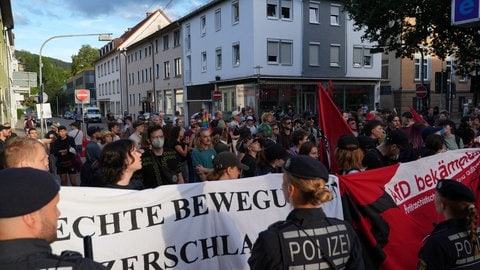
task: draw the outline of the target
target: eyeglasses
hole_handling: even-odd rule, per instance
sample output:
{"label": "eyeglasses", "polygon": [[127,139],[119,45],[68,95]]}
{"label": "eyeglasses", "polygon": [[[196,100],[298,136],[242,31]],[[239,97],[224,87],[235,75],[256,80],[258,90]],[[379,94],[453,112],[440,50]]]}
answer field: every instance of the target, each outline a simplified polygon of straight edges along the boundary
{"label": "eyeglasses", "polygon": [[279,127],[274,127],[273,130],[279,130]]}
{"label": "eyeglasses", "polygon": [[291,125],[293,123],[291,122],[285,122],[286,125]]}

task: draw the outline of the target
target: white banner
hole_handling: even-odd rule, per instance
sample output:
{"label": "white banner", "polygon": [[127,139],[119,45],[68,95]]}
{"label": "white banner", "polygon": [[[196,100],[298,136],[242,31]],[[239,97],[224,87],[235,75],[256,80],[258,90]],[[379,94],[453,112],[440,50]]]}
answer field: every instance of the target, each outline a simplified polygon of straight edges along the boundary
{"label": "white banner", "polygon": [[[57,233],[58,239],[53,245],[54,252],[58,254],[63,250],[74,250],[83,253],[83,236],[92,235],[94,259],[112,269],[248,269],[247,260],[250,256],[251,249],[259,233],[278,220],[284,220],[292,208],[285,201],[282,190],[282,174],[270,174],[264,176],[228,181],[220,181],[166,186],[140,191],[99,188],[73,187],[61,187],[59,208],[62,214],[59,219]],[[324,208],[328,216],[343,218],[338,181],[338,177],[330,176],[329,185],[334,195],[334,200],[326,204]]]}

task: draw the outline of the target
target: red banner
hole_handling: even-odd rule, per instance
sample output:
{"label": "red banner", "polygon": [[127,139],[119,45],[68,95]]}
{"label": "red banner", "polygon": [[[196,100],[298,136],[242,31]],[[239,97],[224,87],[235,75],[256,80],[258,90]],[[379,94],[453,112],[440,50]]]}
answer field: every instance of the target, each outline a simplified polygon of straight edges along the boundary
{"label": "red banner", "polygon": [[367,265],[365,269],[380,269],[391,270],[416,269],[417,255],[422,245],[422,241],[433,229],[433,223],[438,223],[444,219],[436,213],[434,205],[435,186],[439,179],[454,179],[461,182],[473,190],[479,199],[480,163],[480,149],[462,149],[443,153],[411,162],[344,176],[339,176],[342,194],[345,219],[353,224],[364,244]]}

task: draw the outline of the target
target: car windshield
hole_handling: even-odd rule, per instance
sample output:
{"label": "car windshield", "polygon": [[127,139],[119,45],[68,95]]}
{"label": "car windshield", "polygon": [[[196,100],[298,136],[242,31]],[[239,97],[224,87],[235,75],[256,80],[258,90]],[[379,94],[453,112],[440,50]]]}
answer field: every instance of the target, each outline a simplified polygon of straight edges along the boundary
{"label": "car windshield", "polygon": [[100,114],[100,111],[97,109],[89,109],[87,112],[87,113],[92,114]]}

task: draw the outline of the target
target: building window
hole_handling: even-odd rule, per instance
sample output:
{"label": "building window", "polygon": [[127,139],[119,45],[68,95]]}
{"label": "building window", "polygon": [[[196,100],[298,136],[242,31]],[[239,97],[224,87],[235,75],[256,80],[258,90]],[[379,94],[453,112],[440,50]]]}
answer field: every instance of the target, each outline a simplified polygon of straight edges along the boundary
{"label": "building window", "polygon": [[429,67],[429,59],[425,58],[423,60],[423,66],[421,63],[421,56],[417,55],[416,54],[414,61],[414,70],[415,80],[417,81],[421,81],[421,77],[422,71],[423,69],[423,79],[425,80],[429,80],[429,72],[430,74]]}
{"label": "building window", "polygon": [[353,67],[357,68],[364,67],[372,67],[372,59],[370,51],[371,47],[359,46],[354,46],[353,51]]}
{"label": "building window", "polygon": [[169,46],[169,39],[168,35],[164,35],[163,38],[163,50],[168,50]]}
{"label": "building window", "polygon": [[117,72],[119,69],[119,58],[117,55],[115,58],[115,68]]}
{"label": "building window", "polygon": [[207,54],[206,52],[202,52],[201,55],[201,72],[206,72],[207,70]]}
{"label": "building window", "polygon": [[200,19],[200,25],[201,29],[200,30],[201,36],[205,36],[206,34],[206,26],[207,28],[206,21],[206,17],[204,16],[203,15]]}
{"label": "building window", "polygon": [[138,51],[139,56],[139,60],[143,59],[142,58],[142,51],[140,48]]}
{"label": "building window", "polygon": [[170,78],[170,63],[171,62],[167,61],[165,62],[164,63],[164,79],[166,79]]}
{"label": "building window", "polygon": [[158,39],[156,39],[155,42],[155,53],[158,53],[159,49]]}
{"label": "building window", "polygon": [[191,37],[190,24],[187,24],[185,27],[186,44],[186,49],[189,53],[191,49]]}
{"label": "building window", "polygon": [[239,22],[240,11],[239,7],[239,3],[240,2],[236,1],[232,3],[232,20],[233,24],[235,24]]}
{"label": "building window", "polygon": [[217,71],[218,70],[222,68],[222,50],[221,48],[217,48],[216,51],[216,58],[215,63]]}
{"label": "building window", "polygon": [[318,24],[320,21],[319,9],[320,10],[319,4],[315,3],[311,3],[309,9],[309,22],[312,23]]}
{"label": "building window", "polygon": [[319,66],[320,64],[320,44],[318,43],[310,43],[309,46],[309,65],[312,66]]}
{"label": "building window", "polygon": [[340,20],[339,15],[340,17],[340,7],[338,6],[331,6],[330,11],[330,24],[333,25],[337,26],[340,25]]}
{"label": "building window", "polygon": [[269,64],[276,64],[291,65],[292,63],[292,51],[293,45],[292,41],[284,40],[268,40],[267,43],[267,60]]}
{"label": "building window", "polygon": [[388,58],[386,59],[382,59],[382,65],[381,74],[381,78],[387,80],[389,79],[389,62]]}
{"label": "building window", "polygon": [[176,77],[180,77],[182,74],[182,65],[181,58],[178,58],[174,59],[174,73],[175,71],[174,76]]}
{"label": "building window", "polygon": [[233,66],[239,66],[240,64],[240,46],[237,42],[236,44],[233,44],[232,49],[232,58]]}
{"label": "building window", "polygon": [[146,46],[144,49],[144,55],[146,59],[148,55],[148,49]]}
{"label": "building window", "polygon": [[277,18],[278,14],[278,0],[267,0],[267,17],[272,18]]}
{"label": "building window", "polygon": [[292,13],[291,15],[292,9],[292,1],[290,0],[281,0],[281,13],[282,19],[291,19],[292,17]]}
{"label": "building window", "polygon": [[178,29],[176,32],[175,30],[173,34],[174,42],[174,47],[176,47],[180,46],[180,32]]}
{"label": "building window", "polygon": [[339,67],[340,65],[340,45],[331,45],[330,48],[330,66],[333,67]]}
{"label": "building window", "polygon": [[156,64],[156,68],[155,73],[156,71],[156,77],[158,80],[160,71],[159,64]]}
{"label": "building window", "polygon": [[217,9],[215,12],[215,18],[214,16],[215,26],[215,31],[220,31],[221,29],[221,9]]}
{"label": "building window", "polygon": [[117,93],[120,93],[120,88],[119,79],[117,79]]}

